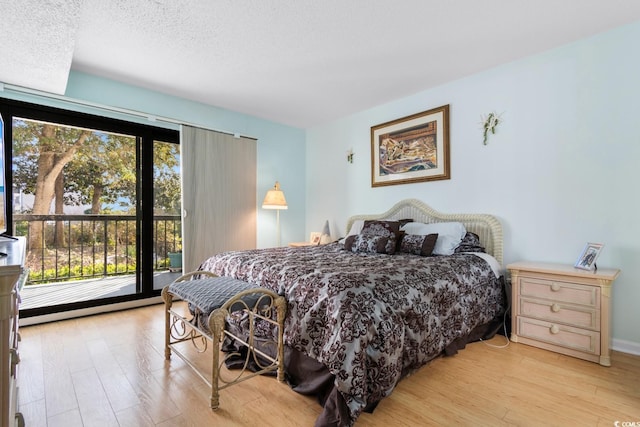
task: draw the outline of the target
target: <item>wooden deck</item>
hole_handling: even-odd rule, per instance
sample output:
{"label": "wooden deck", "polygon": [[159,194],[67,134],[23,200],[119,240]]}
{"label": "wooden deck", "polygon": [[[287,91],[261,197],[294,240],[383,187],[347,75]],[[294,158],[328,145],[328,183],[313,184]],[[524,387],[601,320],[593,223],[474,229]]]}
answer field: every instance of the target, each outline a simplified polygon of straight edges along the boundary
{"label": "wooden deck", "polygon": [[[135,293],[135,275],[124,275],[120,276],[105,277],[75,281],[33,285],[24,286],[20,293],[21,300],[20,309],[29,309],[53,305],[91,300],[131,294]],[[162,271],[154,274],[154,289],[160,289],[174,280],[182,274],[181,272]]]}

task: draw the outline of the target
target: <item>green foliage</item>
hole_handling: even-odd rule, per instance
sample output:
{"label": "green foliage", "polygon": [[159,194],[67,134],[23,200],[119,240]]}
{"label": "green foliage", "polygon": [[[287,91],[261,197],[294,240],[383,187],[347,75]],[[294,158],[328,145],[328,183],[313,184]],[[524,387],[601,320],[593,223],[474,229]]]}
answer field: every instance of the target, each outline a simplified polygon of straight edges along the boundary
{"label": "green foliage", "polygon": [[24,221],[18,221],[16,222],[15,223],[15,234],[18,236],[25,236],[27,235],[28,227],[28,222]]}
{"label": "green foliage", "polygon": [[[13,125],[13,183],[15,188],[29,194],[36,194],[37,177],[47,176],[46,180],[56,180],[58,174],[50,174],[54,163],[62,162],[64,166],[61,172],[63,176],[65,205],[71,206],[92,205],[90,213],[103,213],[105,206],[118,204],[126,210],[135,207],[137,186],[136,138],[132,136],[109,133],[29,120],[15,119]],[[180,212],[179,145],[155,141],[153,147],[155,208],[163,213],[176,214]],[[42,160],[47,156],[51,156],[49,162]],[[67,153],[72,153],[71,159],[66,157]]]}
{"label": "green foliage", "polygon": [[[46,282],[76,280],[82,278],[135,272],[137,255],[135,217],[131,215],[130,219],[111,219],[108,215],[99,220],[90,217],[82,221],[72,221],[65,223],[65,246],[56,245],[53,221],[44,225],[46,249],[30,249],[26,264],[30,271],[30,280],[34,282]],[[181,251],[181,222],[178,216],[168,219],[156,220],[154,227],[154,252],[156,256],[154,263],[154,269],[163,269],[169,266],[167,253]],[[26,231],[28,220],[16,221],[16,229]],[[105,269],[105,256],[107,260]]]}
{"label": "green foliage", "polygon": [[95,265],[77,266],[70,267],[64,266],[57,268],[52,268],[41,271],[30,270],[28,282],[48,282],[80,280],[90,277],[101,276],[107,276],[121,274],[133,274],[136,270],[136,263],[131,263],[124,265],[120,263],[117,267],[113,264],[107,264],[105,269],[104,263],[96,263]]}
{"label": "green foliage", "polygon": [[[59,202],[64,199],[64,206],[92,206],[84,212],[95,215],[85,220],[33,221],[24,218],[15,221],[16,234],[28,237],[30,280],[35,282],[62,281],[91,277],[135,272],[137,256],[137,192],[140,185],[138,150],[153,151],[154,215],[180,215],[180,195],[179,148],[177,144],[155,141],[152,147],[139,147],[136,137],[26,119],[14,119],[12,126],[13,132],[13,185],[15,189],[35,196],[32,214],[48,215],[54,199],[56,213],[61,214],[65,211]],[[181,231],[179,218],[156,220],[154,227],[154,252],[156,256],[156,268],[167,266],[166,252],[181,250]],[[110,219],[109,215],[123,216],[128,218]],[[24,208],[15,214],[25,214]]]}
{"label": "green foliage", "polygon": [[167,214],[180,214],[181,208],[181,196],[180,175],[178,171],[179,161],[179,148],[178,144],[155,142],[154,147],[154,207],[156,212]]}

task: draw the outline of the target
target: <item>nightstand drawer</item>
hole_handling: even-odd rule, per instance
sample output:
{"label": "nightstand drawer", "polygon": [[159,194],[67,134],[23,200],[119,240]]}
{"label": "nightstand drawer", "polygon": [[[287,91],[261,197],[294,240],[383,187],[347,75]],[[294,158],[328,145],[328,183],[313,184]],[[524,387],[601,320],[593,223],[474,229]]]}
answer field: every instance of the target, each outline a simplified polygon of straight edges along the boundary
{"label": "nightstand drawer", "polygon": [[566,264],[543,263],[522,261],[513,263],[507,266],[512,275],[512,328],[511,341],[530,345],[598,363],[604,366],[611,366],[610,333],[611,299],[612,284],[621,271],[617,269],[599,269],[595,271],[582,270]]}
{"label": "nightstand drawer", "polygon": [[556,323],[560,323],[581,328],[587,328],[600,331],[600,311],[594,308],[559,303],[549,300],[520,298],[520,314],[524,316],[531,317]]}
{"label": "nightstand drawer", "polygon": [[520,295],[524,297],[532,297],[548,299],[558,303],[563,302],[583,305],[591,307],[600,307],[600,288],[596,286],[592,286],[552,280],[548,280],[525,277],[521,277],[519,281]]}
{"label": "nightstand drawer", "polygon": [[517,332],[519,336],[525,337],[579,351],[596,355],[600,355],[600,333],[595,331],[586,330],[564,325],[523,317],[518,317]]}

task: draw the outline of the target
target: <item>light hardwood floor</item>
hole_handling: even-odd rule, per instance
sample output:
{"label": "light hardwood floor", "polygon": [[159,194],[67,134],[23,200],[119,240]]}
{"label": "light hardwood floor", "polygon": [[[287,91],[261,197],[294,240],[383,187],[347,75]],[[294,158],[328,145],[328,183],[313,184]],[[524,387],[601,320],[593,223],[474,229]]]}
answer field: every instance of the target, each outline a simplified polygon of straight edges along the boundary
{"label": "light hardwood floor", "polygon": [[[221,391],[221,409],[214,411],[209,410],[209,388],[176,356],[166,363],[163,356],[164,317],[162,304],[130,310],[21,328],[19,376],[19,409],[24,414],[27,427],[122,426],[312,426],[321,409],[314,399],[297,394],[271,377],[258,377]],[[640,423],[640,357],[614,352],[610,368],[520,344],[511,344],[505,348],[495,348],[480,342],[469,345],[456,356],[438,358],[409,377],[401,381],[390,397],[383,400],[373,414],[362,414],[355,426],[406,426],[451,425],[495,426],[506,425],[613,426],[615,421]],[[504,337],[498,336],[488,344],[503,345]]]}

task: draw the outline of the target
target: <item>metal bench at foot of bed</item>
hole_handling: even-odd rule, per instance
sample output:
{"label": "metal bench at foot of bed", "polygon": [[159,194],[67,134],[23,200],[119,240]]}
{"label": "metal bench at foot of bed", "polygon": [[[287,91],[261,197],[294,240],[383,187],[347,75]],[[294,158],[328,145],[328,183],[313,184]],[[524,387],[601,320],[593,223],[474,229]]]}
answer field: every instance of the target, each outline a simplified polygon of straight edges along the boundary
{"label": "metal bench at foot of bed", "polygon": [[[276,371],[278,381],[284,381],[284,354],[283,331],[286,308],[285,298],[265,288],[257,288],[248,283],[228,277],[220,277],[206,271],[195,271],[181,276],[162,290],[162,297],[165,304],[165,359],[170,360],[172,352],[177,355],[201,377],[211,388],[211,409],[219,408],[219,391],[225,388],[264,373]],[[228,358],[240,355],[234,352],[220,360],[221,345],[225,336],[231,338],[235,343],[248,349],[244,358],[243,365],[236,376],[228,381],[220,377],[221,366]],[[176,345],[185,341],[190,341],[199,352],[205,352],[211,340],[213,353],[211,381],[202,373]],[[239,336],[227,328],[227,320],[231,314],[235,318],[242,316],[249,327],[247,336]],[[175,296],[188,302],[190,310],[195,315],[191,320],[171,308]],[[277,331],[273,340],[256,337],[256,326],[261,322],[269,322],[261,326],[273,325]],[[257,369],[247,374],[247,368],[251,360]],[[201,278],[190,280],[195,274]],[[273,327],[267,329],[273,331]]]}

